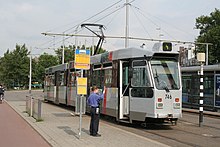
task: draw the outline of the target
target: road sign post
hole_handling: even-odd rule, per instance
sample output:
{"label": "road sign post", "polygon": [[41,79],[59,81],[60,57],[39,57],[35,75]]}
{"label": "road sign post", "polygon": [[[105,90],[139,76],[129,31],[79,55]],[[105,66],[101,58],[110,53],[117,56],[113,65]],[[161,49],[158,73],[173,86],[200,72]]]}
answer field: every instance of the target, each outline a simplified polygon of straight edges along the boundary
{"label": "road sign post", "polygon": [[80,114],[79,131],[79,138],[81,138],[82,119],[82,101],[84,97],[87,93],[87,78],[83,77],[83,70],[89,70],[90,68],[90,50],[84,50],[76,49],[75,54],[75,69],[81,69],[81,76],[77,78],[77,95],[80,95]]}

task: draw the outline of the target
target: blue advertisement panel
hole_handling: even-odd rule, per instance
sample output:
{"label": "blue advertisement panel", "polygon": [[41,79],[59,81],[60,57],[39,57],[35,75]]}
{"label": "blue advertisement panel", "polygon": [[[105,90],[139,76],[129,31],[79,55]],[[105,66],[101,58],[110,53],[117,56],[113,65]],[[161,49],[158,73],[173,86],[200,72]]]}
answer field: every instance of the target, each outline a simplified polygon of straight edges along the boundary
{"label": "blue advertisement panel", "polygon": [[220,107],[220,74],[216,74],[215,77],[215,98],[214,99],[215,107]]}

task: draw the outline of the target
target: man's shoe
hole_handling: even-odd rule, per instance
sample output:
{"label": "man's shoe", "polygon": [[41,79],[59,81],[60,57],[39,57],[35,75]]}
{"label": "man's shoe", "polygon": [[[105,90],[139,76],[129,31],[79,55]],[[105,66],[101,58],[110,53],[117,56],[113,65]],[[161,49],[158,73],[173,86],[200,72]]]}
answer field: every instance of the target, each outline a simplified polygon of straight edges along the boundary
{"label": "man's shoe", "polygon": [[97,137],[101,137],[101,134],[96,134],[94,135],[91,136]]}
{"label": "man's shoe", "polygon": [[99,137],[102,135],[97,133],[96,136]]}

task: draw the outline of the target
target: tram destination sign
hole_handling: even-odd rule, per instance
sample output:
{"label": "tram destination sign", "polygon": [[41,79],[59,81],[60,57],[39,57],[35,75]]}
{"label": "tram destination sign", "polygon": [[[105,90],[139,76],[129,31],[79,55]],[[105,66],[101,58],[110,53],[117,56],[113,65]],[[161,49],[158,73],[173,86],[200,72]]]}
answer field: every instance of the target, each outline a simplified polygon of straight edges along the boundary
{"label": "tram destination sign", "polygon": [[80,69],[89,70],[90,68],[90,50],[88,49],[76,49],[75,54],[75,69]]}

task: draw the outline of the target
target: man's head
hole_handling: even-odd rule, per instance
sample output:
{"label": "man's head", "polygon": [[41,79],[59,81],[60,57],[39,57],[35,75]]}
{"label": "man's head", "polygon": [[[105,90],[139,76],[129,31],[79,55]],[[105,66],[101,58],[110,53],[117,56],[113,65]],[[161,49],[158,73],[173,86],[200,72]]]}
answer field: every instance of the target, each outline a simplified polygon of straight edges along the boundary
{"label": "man's head", "polygon": [[98,93],[99,90],[97,86],[93,86],[91,90],[95,93]]}

